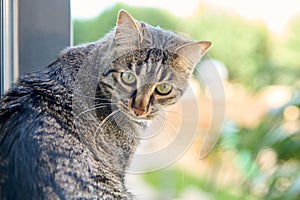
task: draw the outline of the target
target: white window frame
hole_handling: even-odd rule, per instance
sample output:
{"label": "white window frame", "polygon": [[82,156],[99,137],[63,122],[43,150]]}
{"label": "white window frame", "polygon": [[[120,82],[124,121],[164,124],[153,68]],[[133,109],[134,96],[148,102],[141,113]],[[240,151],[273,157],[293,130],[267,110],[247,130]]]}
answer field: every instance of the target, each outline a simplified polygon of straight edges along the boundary
{"label": "white window frame", "polygon": [[0,98],[20,75],[39,70],[44,68],[55,59],[60,51],[66,47],[72,45],[71,22],[71,11],[70,0],[0,0]]}
{"label": "white window frame", "polygon": [[1,16],[1,27],[0,36],[1,34],[0,40],[1,40],[0,44],[1,52],[0,56],[1,56],[0,62],[1,62],[0,68],[1,74],[0,72],[1,79],[0,83],[1,95],[10,87],[12,83],[18,76],[18,34],[17,36],[18,30],[17,21],[18,17],[18,13],[17,0],[1,0],[1,12],[0,10]]}

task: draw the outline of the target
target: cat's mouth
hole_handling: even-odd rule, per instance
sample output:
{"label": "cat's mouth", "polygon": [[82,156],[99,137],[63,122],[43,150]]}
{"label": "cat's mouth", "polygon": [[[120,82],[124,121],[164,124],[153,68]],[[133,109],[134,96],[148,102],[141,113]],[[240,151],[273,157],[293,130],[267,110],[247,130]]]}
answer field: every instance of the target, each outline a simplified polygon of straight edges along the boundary
{"label": "cat's mouth", "polygon": [[121,112],[123,113],[132,121],[143,127],[148,127],[151,123],[152,122],[152,118],[151,117],[143,116],[145,117],[137,116],[136,116],[132,114],[128,113],[128,111],[124,111],[120,109]]}
{"label": "cat's mouth", "polygon": [[137,115],[133,112],[124,111],[120,110],[125,114],[132,120],[138,122],[144,122],[151,121],[152,119],[152,117],[151,116],[147,114],[143,115]]}
{"label": "cat's mouth", "polygon": [[151,125],[152,120],[150,119],[140,119],[133,117],[130,115],[129,118],[134,122],[140,125],[141,126],[145,127],[149,126],[150,123]]}
{"label": "cat's mouth", "polygon": [[149,124],[152,120],[154,116],[150,113],[148,112],[144,112],[132,109],[124,108],[126,106],[122,106],[122,103],[119,107],[118,105],[120,111],[124,114],[131,120],[140,124]]}

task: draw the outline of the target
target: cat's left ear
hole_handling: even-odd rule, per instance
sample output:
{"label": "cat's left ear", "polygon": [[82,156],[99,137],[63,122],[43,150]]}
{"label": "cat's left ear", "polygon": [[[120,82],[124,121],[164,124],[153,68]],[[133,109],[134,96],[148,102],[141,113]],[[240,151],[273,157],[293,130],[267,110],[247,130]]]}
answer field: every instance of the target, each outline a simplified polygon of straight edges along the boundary
{"label": "cat's left ear", "polygon": [[120,10],[118,14],[118,18],[115,31],[115,39],[118,40],[126,40],[141,39],[142,36],[141,31],[141,24],[137,21],[127,12],[123,10]]}
{"label": "cat's left ear", "polygon": [[198,42],[192,42],[181,46],[176,49],[175,52],[183,59],[187,66],[188,66],[189,70],[193,70],[195,67],[200,61],[202,57],[212,44],[211,42],[207,41],[202,41]]}

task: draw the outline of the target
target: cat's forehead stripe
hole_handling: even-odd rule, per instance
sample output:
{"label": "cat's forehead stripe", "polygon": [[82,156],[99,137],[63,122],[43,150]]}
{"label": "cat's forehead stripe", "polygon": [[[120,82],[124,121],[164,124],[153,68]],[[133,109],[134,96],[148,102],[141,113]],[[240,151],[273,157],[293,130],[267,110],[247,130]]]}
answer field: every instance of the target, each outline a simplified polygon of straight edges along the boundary
{"label": "cat's forehead stripe", "polygon": [[115,64],[119,64],[124,70],[124,67],[139,76],[141,74],[146,74],[150,76],[156,75],[157,79],[161,81],[165,79],[171,80],[169,79],[173,77],[168,73],[169,71],[165,69],[163,70],[161,65],[173,67],[171,66],[174,65],[174,60],[178,57],[177,54],[171,53],[165,50],[154,48],[149,48],[147,49],[141,49],[132,51],[120,57],[113,62]]}
{"label": "cat's forehead stripe", "polygon": [[144,63],[140,62],[141,63],[137,63],[137,65],[135,67],[135,73],[138,75],[140,75],[142,67]]}
{"label": "cat's forehead stripe", "polygon": [[135,63],[138,65],[142,64],[140,63],[143,62],[148,62],[150,61],[161,62],[164,64],[169,64],[175,60],[178,56],[177,54],[169,52],[165,50],[154,48],[147,48],[149,49],[144,49],[134,50],[118,58],[114,61],[114,63],[119,62],[128,62]]}
{"label": "cat's forehead stripe", "polygon": [[163,69],[162,71],[161,69],[162,73],[160,75],[159,80],[158,78],[159,82],[160,82],[164,81],[169,82],[172,80],[174,80],[174,76],[173,73],[166,71],[168,70]]}

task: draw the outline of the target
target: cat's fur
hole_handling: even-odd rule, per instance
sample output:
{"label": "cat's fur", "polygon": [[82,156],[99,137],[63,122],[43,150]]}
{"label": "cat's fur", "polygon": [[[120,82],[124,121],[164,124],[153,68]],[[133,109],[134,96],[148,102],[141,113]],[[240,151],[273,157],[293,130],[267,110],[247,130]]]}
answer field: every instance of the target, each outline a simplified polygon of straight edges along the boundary
{"label": "cat's fur", "polygon": [[[143,128],[144,122],[153,118],[165,106],[175,103],[185,90],[194,68],[203,54],[211,44],[210,42],[196,42],[178,36],[172,33],[137,21],[124,11],[120,11],[116,28],[102,39],[96,42],[64,50],[55,61],[44,70],[21,77],[17,83],[2,98],[0,105],[0,199],[130,199],[134,197],[127,191],[124,181],[125,171],[139,141],[139,133]],[[157,85],[165,82],[172,85],[172,90],[167,94],[160,94],[157,90]],[[125,72],[129,72],[136,77],[135,85],[125,84],[122,76]]]}

